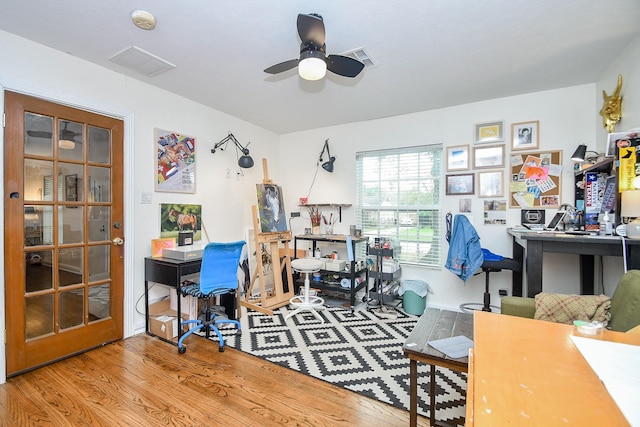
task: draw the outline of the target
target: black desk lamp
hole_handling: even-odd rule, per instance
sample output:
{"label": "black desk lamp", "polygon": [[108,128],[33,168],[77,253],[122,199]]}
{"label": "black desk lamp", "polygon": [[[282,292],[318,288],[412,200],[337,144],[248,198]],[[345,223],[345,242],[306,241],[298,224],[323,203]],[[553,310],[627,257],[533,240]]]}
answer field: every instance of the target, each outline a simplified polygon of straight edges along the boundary
{"label": "black desk lamp", "polygon": [[215,144],[211,151],[212,155],[218,148],[222,151],[226,148],[226,144],[230,141],[232,141],[236,147],[236,152],[240,151],[243,155],[238,159],[238,166],[242,168],[250,168],[254,166],[254,161],[249,154],[248,146],[251,142],[247,143],[247,147],[243,147],[231,132],[227,137]]}
{"label": "black desk lamp", "polygon": [[323,162],[323,157],[325,150],[326,150],[329,160],[326,162],[322,163],[322,168],[327,171],[327,172],[332,173],[334,169],[335,156],[331,156],[328,144],[328,139],[327,139],[320,154],[319,161],[319,162]]}
{"label": "black desk lamp", "polygon": [[571,160],[578,162],[584,162],[586,157],[587,157],[587,153],[594,153],[596,158],[596,160],[599,155],[600,154],[594,151],[587,151],[587,149],[586,145],[582,144],[580,144],[575,151],[571,157]]}

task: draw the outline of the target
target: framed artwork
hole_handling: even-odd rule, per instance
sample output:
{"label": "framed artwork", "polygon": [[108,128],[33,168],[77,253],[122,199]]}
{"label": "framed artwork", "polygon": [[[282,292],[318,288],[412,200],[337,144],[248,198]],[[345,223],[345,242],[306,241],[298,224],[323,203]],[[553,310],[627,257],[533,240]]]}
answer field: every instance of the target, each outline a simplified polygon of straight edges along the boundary
{"label": "framed artwork", "polygon": [[65,201],[78,201],[77,184],[77,174],[70,175],[65,175]]}
{"label": "framed artwork", "polygon": [[469,174],[446,175],[446,195],[474,195],[474,183],[475,176],[474,172]]}
{"label": "framed artwork", "polygon": [[537,149],[539,146],[539,121],[531,121],[529,122],[512,123],[511,127],[512,135],[512,150],[524,150]]}
{"label": "framed artwork", "polygon": [[504,189],[503,185],[504,177],[503,171],[487,171],[487,172],[478,172],[478,197],[503,197]]}
{"label": "framed artwork", "polygon": [[178,238],[180,232],[185,231],[194,231],[193,241],[201,240],[202,235],[202,206],[193,204],[163,204],[160,205],[160,225],[161,229],[160,238]]}
{"label": "framed artwork", "polygon": [[475,126],[475,143],[488,143],[495,142],[504,141],[503,130],[503,121],[497,121],[496,122],[492,122],[477,124]]}
{"label": "framed artwork", "polygon": [[155,128],[154,131],[154,137],[156,148],[156,169],[155,190],[161,192],[195,193],[195,165],[196,141],[194,137],[183,135],[179,133]]}
{"label": "framed artwork", "polygon": [[497,145],[493,146],[479,146],[473,148],[473,165],[474,169],[503,167],[505,154],[504,145]]}
{"label": "framed artwork", "polygon": [[262,232],[280,232],[287,231],[288,227],[284,206],[282,191],[280,186],[273,184],[256,184],[257,195],[260,225]]}
{"label": "framed artwork", "polygon": [[447,171],[465,170],[469,169],[469,145],[462,145],[458,146],[447,147]]}

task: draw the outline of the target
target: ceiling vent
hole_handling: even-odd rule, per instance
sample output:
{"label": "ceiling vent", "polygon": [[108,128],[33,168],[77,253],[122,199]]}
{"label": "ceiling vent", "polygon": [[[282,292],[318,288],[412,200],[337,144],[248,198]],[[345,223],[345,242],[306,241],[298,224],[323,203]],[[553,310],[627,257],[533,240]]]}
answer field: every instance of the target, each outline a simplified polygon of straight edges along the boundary
{"label": "ceiling vent", "polygon": [[149,77],[153,77],[165,71],[175,68],[175,65],[156,56],[144,50],[134,46],[132,46],[120,52],[109,59],[109,61],[129,69],[136,71]]}
{"label": "ceiling vent", "polygon": [[350,57],[355,59],[361,62],[365,65],[365,68],[371,68],[377,66],[377,64],[373,58],[366,52],[365,48],[358,48],[353,50],[342,53],[342,55]]}

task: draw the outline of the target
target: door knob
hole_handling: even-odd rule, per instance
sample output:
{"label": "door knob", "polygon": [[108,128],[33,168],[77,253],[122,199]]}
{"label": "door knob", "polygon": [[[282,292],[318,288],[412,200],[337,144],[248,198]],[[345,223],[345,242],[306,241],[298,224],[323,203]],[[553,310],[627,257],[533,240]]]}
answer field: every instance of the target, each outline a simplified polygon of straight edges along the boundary
{"label": "door knob", "polygon": [[124,242],[122,238],[117,237],[112,240],[113,244],[117,246],[122,245],[123,245]]}

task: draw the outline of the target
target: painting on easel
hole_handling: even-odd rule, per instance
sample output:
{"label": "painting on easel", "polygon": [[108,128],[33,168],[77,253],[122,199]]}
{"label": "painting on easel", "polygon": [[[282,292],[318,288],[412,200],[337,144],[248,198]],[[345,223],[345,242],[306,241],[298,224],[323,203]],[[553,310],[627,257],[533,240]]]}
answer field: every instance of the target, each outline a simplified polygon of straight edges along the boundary
{"label": "painting on easel", "polygon": [[280,232],[287,231],[287,224],[281,187],[274,184],[256,184],[259,211],[259,215],[261,231],[266,233],[273,232]]}

